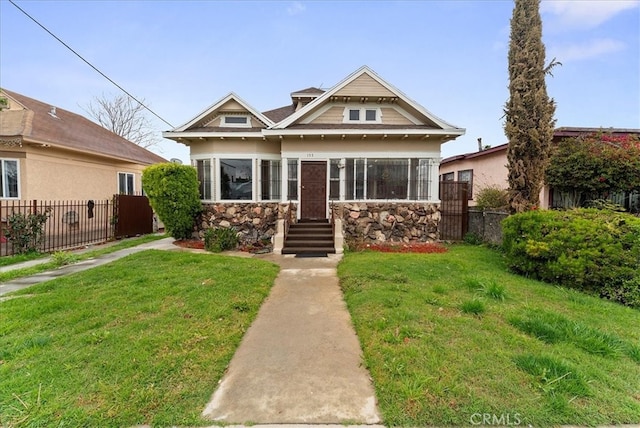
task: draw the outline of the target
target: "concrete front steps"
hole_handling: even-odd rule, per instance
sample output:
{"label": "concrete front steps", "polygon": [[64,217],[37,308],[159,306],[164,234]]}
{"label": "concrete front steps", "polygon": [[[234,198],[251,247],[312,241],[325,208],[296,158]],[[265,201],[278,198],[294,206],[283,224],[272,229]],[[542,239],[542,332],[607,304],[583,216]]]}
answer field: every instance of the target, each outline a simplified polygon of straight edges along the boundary
{"label": "concrete front steps", "polygon": [[332,254],[336,253],[333,231],[332,225],[326,220],[302,220],[289,226],[289,230],[282,249],[282,254]]}

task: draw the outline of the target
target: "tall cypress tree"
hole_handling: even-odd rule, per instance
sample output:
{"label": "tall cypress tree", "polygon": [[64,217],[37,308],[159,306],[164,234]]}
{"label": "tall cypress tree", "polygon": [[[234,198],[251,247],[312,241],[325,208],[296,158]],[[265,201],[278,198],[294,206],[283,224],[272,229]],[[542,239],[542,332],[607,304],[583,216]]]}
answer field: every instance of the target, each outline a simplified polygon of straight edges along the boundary
{"label": "tall cypress tree", "polygon": [[539,0],[516,0],[511,21],[510,43],[508,56],[509,82],[510,97],[505,106],[505,133],[508,139],[508,178],[510,193],[510,204],[513,212],[522,212],[539,205],[539,194],[543,184],[545,168],[548,162],[555,123],[555,102],[547,96],[545,76],[555,64],[560,64],[553,61],[545,68],[545,48],[542,42],[542,25],[539,9]]}

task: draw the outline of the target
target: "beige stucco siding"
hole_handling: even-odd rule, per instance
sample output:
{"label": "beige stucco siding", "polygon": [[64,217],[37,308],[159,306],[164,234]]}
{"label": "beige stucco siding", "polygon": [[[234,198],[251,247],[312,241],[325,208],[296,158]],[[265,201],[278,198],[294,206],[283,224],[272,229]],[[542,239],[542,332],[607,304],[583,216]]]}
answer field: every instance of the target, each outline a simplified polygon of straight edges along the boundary
{"label": "beige stucco siding", "polygon": [[134,173],[134,192],[141,192],[141,174],[145,166],[123,162],[113,162],[107,165],[104,159],[86,154],[55,149],[50,147],[46,148],[24,146],[13,151],[9,149],[0,152],[0,157],[7,159],[19,159],[19,191],[21,200],[70,200],[103,199],[110,198],[118,192],[118,172]]}
{"label": "beige stucco siding", "polygon": [[336,96],[356,96],[379,97],[395,97],[395,94],[387,89],[371,77],[369,75],[363,74],[347,85],[335,93]]}
{"label": "beige stucco siding", "polygon": [[307,139],[300,141],[285,139],[282,143],[282,157],[299,157],[303,159],[309,159],[327,157],[363,157],[384,155],[388,157],[402,157],[406,156],[427,157],[440,157],[440,141],[383,140],[378,137],[365,140],[342,140],[338,139],[324,140]]}
{"label": "beige stucco siding", "polygon": [[141,176],[144,166],[132,164],[118,164],[106,165],[88,156],[81,156],[67,157],[60,155],[28,152],[26,156],[20,163],[20,198],[24,200],[65,200],[108,199],[118,192],[118,172],[134,174],[134,192],[141,192]]}
{"label": "beige stucco siding", "polygon": [[280,143],[276,142],[265,141],[261,139],[257,140],[232,140],[234,141],[216,139],[202,142],[192,142],[190,146],[190,153],[192,157],[203,157],[203,155],[229,154],[232,153],[240,155],[263,154],[271,154],[280,155]]}

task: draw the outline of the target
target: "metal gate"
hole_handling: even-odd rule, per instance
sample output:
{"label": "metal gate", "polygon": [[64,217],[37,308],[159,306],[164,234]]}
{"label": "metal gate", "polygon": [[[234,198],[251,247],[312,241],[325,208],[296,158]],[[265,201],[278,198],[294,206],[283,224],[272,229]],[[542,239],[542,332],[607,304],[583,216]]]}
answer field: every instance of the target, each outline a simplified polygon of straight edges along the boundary
{"label": "metal gate", "polygon": [[147,234],[153,233],[153,211],[146,196],[122,195],[114,195],[114,237],[117,238]]}
{"label": "metal gate", "polygon": [[439,224],[441,240],[462,240],[467,232],[468,228],[468,182],[446,181],[440,181],[441,218]]}

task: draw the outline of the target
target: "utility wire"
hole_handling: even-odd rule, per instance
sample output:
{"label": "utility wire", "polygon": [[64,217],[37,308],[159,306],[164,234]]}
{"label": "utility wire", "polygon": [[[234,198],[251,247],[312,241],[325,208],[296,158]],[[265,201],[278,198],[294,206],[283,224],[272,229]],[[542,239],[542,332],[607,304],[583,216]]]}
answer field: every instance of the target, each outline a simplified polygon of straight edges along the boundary
{"label": "utility wire", "polygon": [[49,34],[89,66],[135,101],[144,108],[170,127],[175,128],[168,121],[164,119],[148,107],[109,77],[92,64],[67,44],[34,18],[21,8],[12,0],[7,0],[25,15]]}

